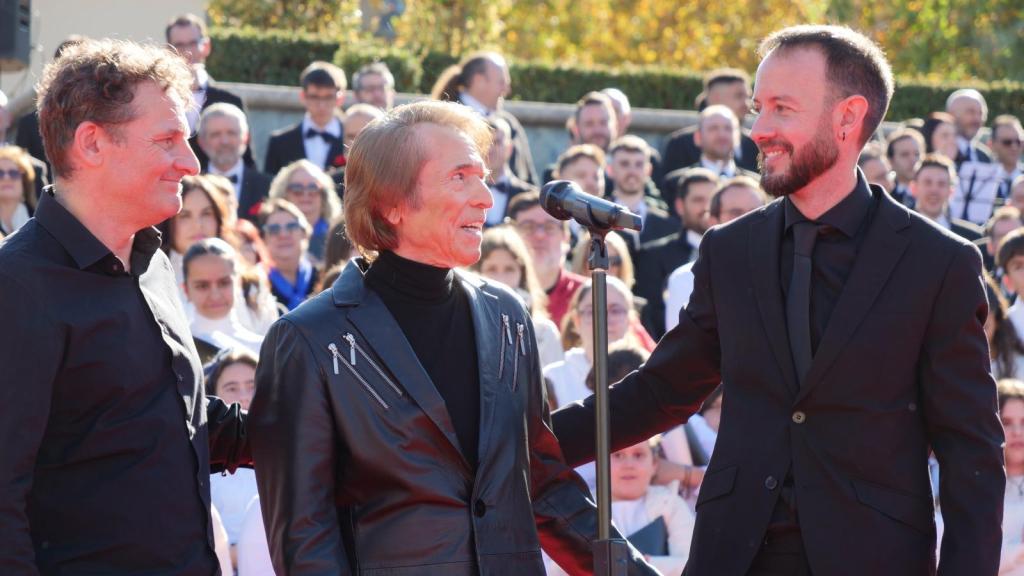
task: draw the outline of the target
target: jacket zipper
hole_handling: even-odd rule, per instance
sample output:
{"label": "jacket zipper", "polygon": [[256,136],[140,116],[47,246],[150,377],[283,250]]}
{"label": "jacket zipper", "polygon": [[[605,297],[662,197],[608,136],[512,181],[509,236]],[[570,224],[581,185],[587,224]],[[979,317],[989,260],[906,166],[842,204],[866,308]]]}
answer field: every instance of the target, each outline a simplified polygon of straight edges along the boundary
{"label": "jacket zipper", "polygon": [[404,396],[402,389],[396,384],[392,380],[383,370],[356,341],[354,336],[350,333],[346,333],[344,337],[350,346],[350,360],[353,367],[356,363],[356,351],[367,362],[388,385],[392,389],[394,393],[400,397]]}
{"label": "jacket zipper", "polygon": [[339,364],[346,366],[349,370],[373,398],[385,409],[391,408],[386,401],[379,394],[363,377],[354,367],[354,362],[350,363],[346,363],[343,361],[339,363],[339,358],[344,360],[335,343],[329,343],[328,348],[332,355],[334,372],[336,375],[339,374]]}
{"label": "jacket zipper", "polygon": [[[506,341],[499,336],[499,340],[501,340],[499,363],[498,379],[500,380],[504,372],[504,368],[506,348]],[[508,345],[512,345],[512,342],[510,326],[510,320],[508,314],[502,314],[501,316],[504,330],[508,341]]]}
{"label": "jacket zipper", "polygon": [[[525,356],[525,344],[523,339],[524,329],[524,325],[518,322],[516,323],[517,329],[517,341],[518,347],[522,356]],[[512,390],[515,391],[518,384],[518,369],[519,359],[516,355],[515,347],[513,350],[514,362]]]}

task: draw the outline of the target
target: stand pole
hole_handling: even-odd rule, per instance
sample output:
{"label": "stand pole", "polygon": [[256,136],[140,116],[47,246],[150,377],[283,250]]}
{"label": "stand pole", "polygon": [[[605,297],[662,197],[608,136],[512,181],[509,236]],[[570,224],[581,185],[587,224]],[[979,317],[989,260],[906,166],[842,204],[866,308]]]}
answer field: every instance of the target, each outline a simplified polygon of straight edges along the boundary
{"label": "stand pole", "polygon": [[608,352],[606,270],[609,264],[605,240],[608,231],[590,229],[591,243],[588,263],[591,270],[593,321],[593,348],[595,379],[596,413],[595,423],[598,519],[598,540],[594,542],[593,552],[595,576],[626,576],[629,551],[625,539],[611,539],[611,507],[609,413],[607,358]]}

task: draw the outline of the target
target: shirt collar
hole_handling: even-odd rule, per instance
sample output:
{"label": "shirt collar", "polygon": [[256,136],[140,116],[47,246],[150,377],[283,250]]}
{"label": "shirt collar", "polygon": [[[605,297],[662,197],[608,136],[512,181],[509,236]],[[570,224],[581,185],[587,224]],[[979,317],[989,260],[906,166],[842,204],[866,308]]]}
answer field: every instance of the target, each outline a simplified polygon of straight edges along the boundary
{"label": "shirt collar", "polygon": [[694,248],[699,248],[703,235],[693,230],[686,229],[686,238],[688,243]]}
{"label": "shirt collar", "polygon": [[196,92],[205,92],[208,88],[210,80],[210,77],[204,66],[195,66],[196,83],[198,88]]}
{"label": "shirt collar", "polygon": [[232,175],[237,175],[239,183],[243,175],[244,162],[242,158],[239,158],[235,165],[227,171],[223,172],[219,171],[211,162],[208,166],[208,172],[215,175],[219,175],[229,177]]}
{"label": "shirt collar", "polygon": [[717,175],[731,177],[735,176],[736,170],[736,165],[734,159],[731,158],[724,162],[719,162],[711,160],[702,154],[700,160],[702,167],[709,169]]}
{"label": "shirt collar", "polygon": [[[48,186],[42,194],[34,216],[39,224],[51,234],[72,258],[81,271],[87,269],[106,259],[115,258],[110,249],[101,242],[54,197],[52,186]],[[161,233],[155,228],[149,227],[136,232],[130,257],[132,273],[137,276],[145,272],[152,257],[161,245]]]}
{"label": "shirt collar", "polygon": [[[857,181],[852,191],[842,200],[819,217],[816,222],[820,224],[825,224],[839,230],[847,237],[855,236],[870,208],[872,196],[871,191],[862,172],[857,168]],[[797,208],[788,196],[785,202],[785,227],[787,231],[795,223],[809,220]]]}
{"label": "shirt collar", "polygon": [[960,135],[956,135],[956,141],[958,149],[962,154],[967,155],[970,151],[971,141]]}
{"label": "shirt collar", "polygon": [[492,111],[479,101],[467,93],[462,91],[459,96],[461,102],[465,105],[475,110],[482,115],[486,116],[492,113]]}
{"label": "shirt collar", "polygon": [[337,137],[341,137],[341,122],[336,116],[331,119],[327,126],[322,129],[314,123],[308,112],[304,116],[301,130],[303,135],[311,128],[320,131],[326,132]]}

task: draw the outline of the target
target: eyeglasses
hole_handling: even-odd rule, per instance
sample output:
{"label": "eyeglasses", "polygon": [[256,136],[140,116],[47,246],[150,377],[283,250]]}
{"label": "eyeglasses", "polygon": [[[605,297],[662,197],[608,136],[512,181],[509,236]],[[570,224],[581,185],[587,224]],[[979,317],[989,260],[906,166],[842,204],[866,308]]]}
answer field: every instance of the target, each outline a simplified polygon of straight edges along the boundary
{"label": "eyeglasses", "polygon": [[1021,145],[1022,141],[1019,139],[1001,139],[997,141],[1003,146],[1006,147],[1015,147]]}
{"label": "eyeglasses", "polygon": [[312,183],[305,185],[295,183],[286,185],[286,191],[288,194],[292,194],[300,196],[309,196],[320,195],[323,193],[323,189],[319,184]]}
{"label": "eyeglasses", "polygon": [[298,222],[294,221],[283,225],[281,224],[267,224],[262,227],[265,234],[271,236],[275,236],[286,233],[294,233],[303,229],[302,227]]}
{"label": "eyeglasses", "polygon": [[556,221],[547,222],[542,224],[538,224],[533,222],[525,221],[516,223],[516,228],[522,235],[532,235],[537,232],[541,232],[545,235],[551,235],[563,232],[563,223]]}
{"label": "eyeglasses", "polygon": [[196,40],[191,41],[187,42],[177,43],[172,43],[171,46],[175,48],[178,52],[182,52],[186,50],[192,51],[195,50],[205,43],[206,39],[203,37]]}
{"label": "eyeglasses", "polygon": [[[620,318],[625,316],[629,313],[625,307],[613,306],[608,309],[608,317]],[[584,319],[588,320],[592,317],[593,311],[592,307],[586,306],[588,307],[580,307],[578,311]]]}
{"label": "eyeglasses", "polygon": [[18,180],[22,178],[23,174],[22,170],[16,169],[11,169],[7,170],[0,170],[0,180],[7,178],[14,180]]}

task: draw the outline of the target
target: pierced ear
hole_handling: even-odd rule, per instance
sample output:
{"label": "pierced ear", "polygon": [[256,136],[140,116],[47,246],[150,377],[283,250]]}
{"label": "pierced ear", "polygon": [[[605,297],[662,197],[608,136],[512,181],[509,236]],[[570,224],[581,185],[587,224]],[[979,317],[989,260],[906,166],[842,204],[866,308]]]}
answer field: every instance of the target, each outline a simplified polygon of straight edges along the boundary
{"label": "pierced ear", "polygon": [[869,108],[867,100],[862,95],[854,95],[845,99],[837,105],[836,109],[839,115],[839,134],[845,134],[844,140],[859,141],[857,137],[864,128],[863,123]]}

